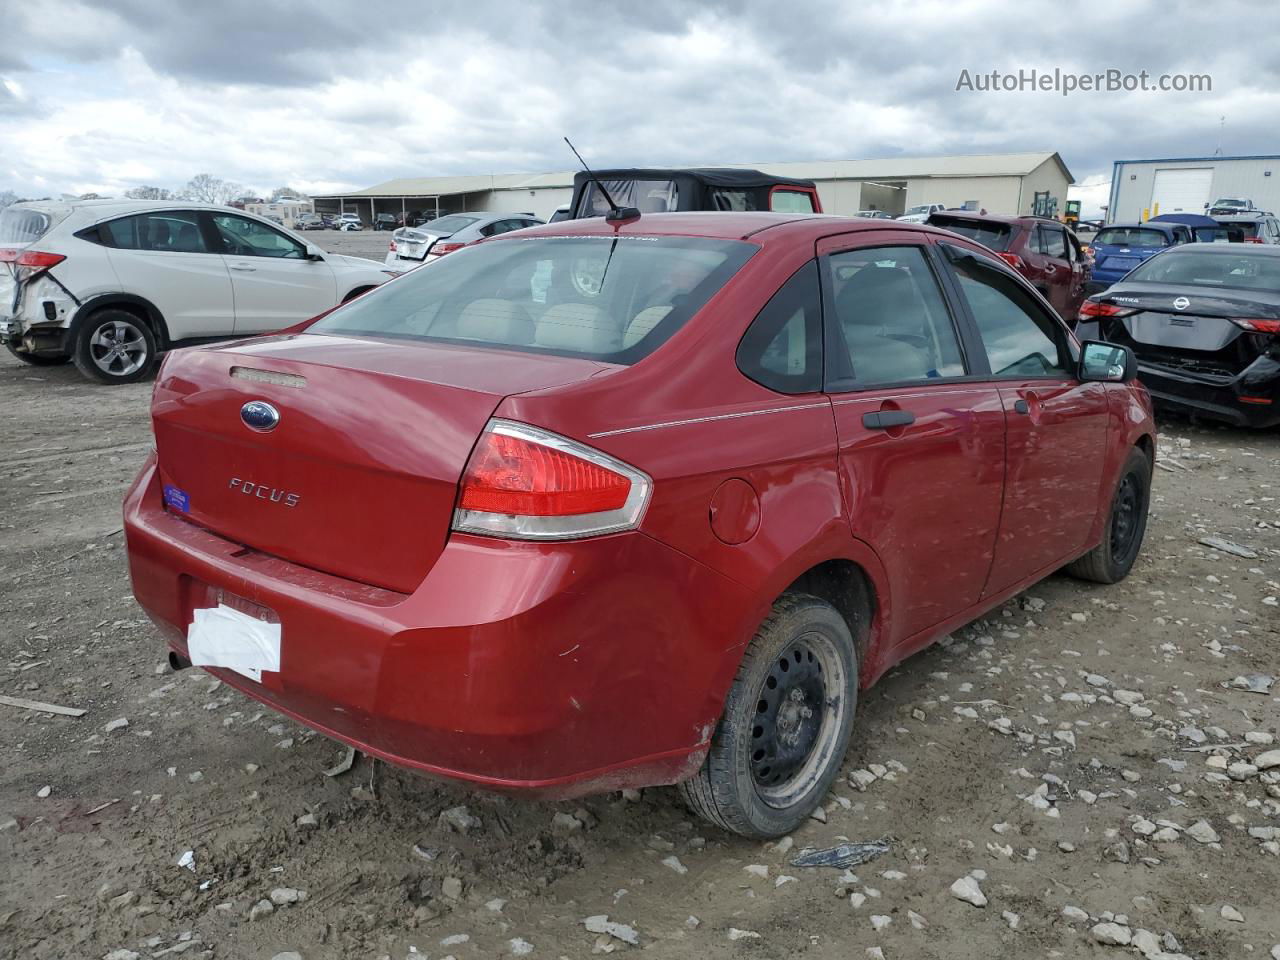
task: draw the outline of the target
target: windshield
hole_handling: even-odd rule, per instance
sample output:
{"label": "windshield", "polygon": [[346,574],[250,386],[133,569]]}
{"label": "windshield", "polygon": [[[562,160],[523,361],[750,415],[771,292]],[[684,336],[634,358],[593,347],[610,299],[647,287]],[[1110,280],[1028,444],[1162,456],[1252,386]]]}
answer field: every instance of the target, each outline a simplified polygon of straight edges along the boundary
{"label": "windshield", "polygon": [[911,207],[906,211],[906,215],[926,214],[930,212],[931,206],[926,204],[927,205],[919,205]]}
{"label": "windshield", "polygon": [[1245,253],[1227,255],[1205,252],[1195,253],[1189,248],[1184,248],[1187,252],[1180,250],[1150,258],[1127,275],[1126,282],[1135,281],[1196,286],[1231,287],[1280,291],[1280,257]]}
{"label": "windshield", "polygon": [[639,361],[667,340],[714,295],[758,248],[745,242],[702,238],[625,236],[515,238],[481,243],[441,259],[429,269],[415,270],[327,315],[308,328],[309,333],[364,335],[507,349],[629,364]]}
{"label": "windshield", "polygon": [[[633,207],[639,209],[642,214],[675,211],[678,207],[678,189],[676,183],[670,180],[613,180],[607,179],[602,181],[606,190],[615,203],[621,207]],[[577,212],[577,218],[603,216],[609,212],[609,205],[594,181],[587,181]]]}
{"label": "windshield", "polygon": [[1239,221],[1229,221],[1222,224],[1228,235],[1229,240],[1237,242],[1244,239],[1257,237],[1259,225],[1257,221],[1243,220]]}
{"label": "windshield", "polygon": [[1230,241],[1229,231],[1224,227],[1219,226],[1217,227],[1194,227],[1193,229],[1197,242],[1203,242],[1224,243]]}
{"label": "windshield", "polygon": [[14,204],[0,210],[0,245],[15,246],[24,246],[38,240],[57,224],[66,218],[70,212],[69,208],[52,211]]}
{"label": "windshield", "polygon": [[945,217],[935,215],[929,220],[930,224],[952,231],[975,241],[994,251],[1003,252],[1007,250],[1012,236],[1012,230],[1010,225]]}
{"label": "windshield", "polygon": [[1223,198],[1214,202],[1213,207],[1221,207],[1244,208],[1247,206],[1246,201],[1239,199]]}
{"label": "windshield", "polygon": [[1151,229],[1124,227],[1102,229],[1094,239],[1094,245],[1114,245],[1132,247],[1163,247],[1169,244],[1168,238],[1163,232]]}

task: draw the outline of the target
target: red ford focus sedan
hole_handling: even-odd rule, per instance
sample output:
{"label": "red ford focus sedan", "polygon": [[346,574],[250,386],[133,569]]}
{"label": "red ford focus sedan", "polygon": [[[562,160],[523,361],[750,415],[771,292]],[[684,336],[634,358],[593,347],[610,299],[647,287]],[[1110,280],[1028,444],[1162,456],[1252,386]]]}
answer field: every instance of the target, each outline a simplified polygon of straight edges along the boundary
{"label": "red ford focus sedan", "polygon": [[176,666],[201,665],[230,685],[320,731],[393,763],[483,787],[562,797],[635,786],[679,783],[692,808],[721,827],[757,838],[789,832],[816,807],[838,774],[854,726],[857,695],[897,662],[1060,568],[1105,584],[1126,576],[1143,541],[1155,445],[1150,403],[1125,347],[1078,342],[1034,289],[978,243],[927,227],[835,217],[702,213],[568,221],[479,243],[282,334],[169,354],[152,399],[156,449],[125,499],[126,528],[134,594],[165,635]]}

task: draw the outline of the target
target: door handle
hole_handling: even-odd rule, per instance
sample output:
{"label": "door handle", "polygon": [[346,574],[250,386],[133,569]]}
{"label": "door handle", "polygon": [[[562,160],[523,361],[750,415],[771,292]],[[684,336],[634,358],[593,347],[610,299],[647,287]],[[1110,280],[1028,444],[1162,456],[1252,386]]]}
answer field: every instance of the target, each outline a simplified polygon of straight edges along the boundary
{"label": "door handle", "polygon": [[911,425],[915,420],[915,416],[912,412],[904,410],[883,410],[864,414],[862,420],[864,427],[868,429],[887,429],[893,427]]}
{"label": "door handle", "polygon": [[1026,399],[1018,398],[1013,405],[1014,412],[1025,415],[1029,414],[1030,408],[1028,401]]}
{"label": "door handle", "polygon": [[257,268],[243,264],[232,264],[230,269],[242,272],[254,272]]}

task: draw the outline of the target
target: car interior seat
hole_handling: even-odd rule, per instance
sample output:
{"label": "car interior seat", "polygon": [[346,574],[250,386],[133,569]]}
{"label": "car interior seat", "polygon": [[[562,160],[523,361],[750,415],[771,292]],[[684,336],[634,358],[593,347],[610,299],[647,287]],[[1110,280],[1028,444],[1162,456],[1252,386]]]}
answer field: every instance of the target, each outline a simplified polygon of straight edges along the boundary
{"label": "car interior seat", "polygon": [[470,339],[503,344],[516,344],[525,345],[534,343],[535,329],[534,322],[523,305],[509,300],[494,298],[483,298],[471,302],[463,309],[457,320],[455,336],[460,339]]}
{"label": "car interior seat", "polygon": [[539,346],[591,354],[603,354],[615,352],[621,348],[622,342],[621,332],[602,309],[592,304],[565,302],[550,307],[536,323],[534,343]]}

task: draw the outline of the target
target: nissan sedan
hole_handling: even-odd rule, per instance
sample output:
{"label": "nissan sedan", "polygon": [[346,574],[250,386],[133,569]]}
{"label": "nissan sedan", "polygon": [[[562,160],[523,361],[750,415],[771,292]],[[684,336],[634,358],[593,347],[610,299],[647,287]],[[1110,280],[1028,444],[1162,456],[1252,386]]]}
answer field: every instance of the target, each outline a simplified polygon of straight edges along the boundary
{"label": "nissan sedan", "polygon": [[692,809],[723,829],[758,838],[781,835],[800,825],[831,789],[856,726],[857,697],[895,664],[1058,569],[1107,584],[1128,574],[1143,542],[1155,445],[1150,403],[1125,346],[1078,341],[1037,292],[982,246],[952,234],[897,222],[759,213],[700,213],[567,221],[477,243],[283,334],[169,354],[156,382],[152,410],[156,447],[125,499],[133,592],[166,637],[175,667],[197,664],[244,693],[330,736],[397,765],[486,788],[558,797],[676,783]]}

